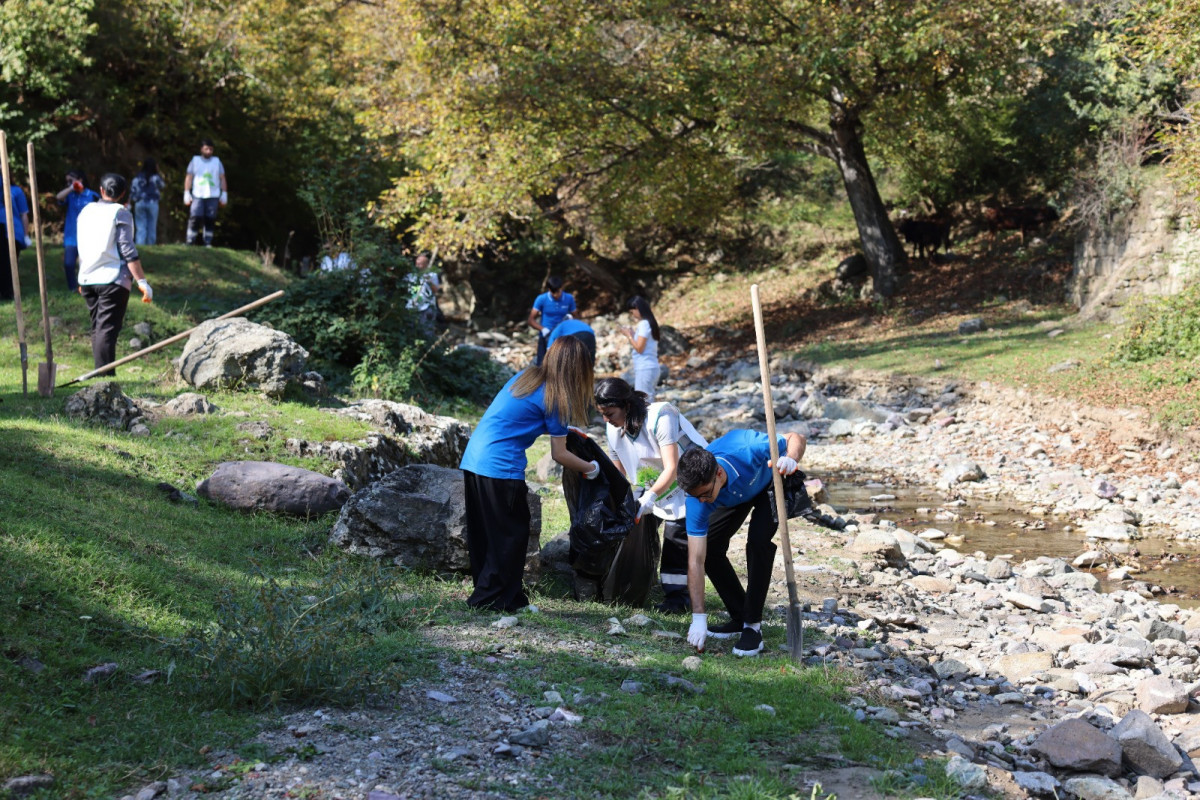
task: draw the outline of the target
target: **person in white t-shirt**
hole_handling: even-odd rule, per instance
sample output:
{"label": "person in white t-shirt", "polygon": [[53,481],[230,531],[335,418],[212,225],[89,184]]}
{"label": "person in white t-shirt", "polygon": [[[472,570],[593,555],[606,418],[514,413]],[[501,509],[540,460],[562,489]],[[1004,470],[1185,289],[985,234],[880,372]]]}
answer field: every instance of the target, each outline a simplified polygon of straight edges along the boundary
{"label": "person in white t-shirt", "polygon": [[187,245],[196,244],[202,227],[204,247],[212,246],[218,207],[228,204],[227,182],[224,166],[214,154],[213,140],[205,139],[201,141],[201,153],[191,158],[185,179],[184,204],[190,208],[186,238]]}
{"label": "person in white t-shirt", "polygon": [[628,306],[636,326],[621,328],[622,332],[628,337],[632,346],[632,372],[634,389],[647,395],[649,401],[653,402],[661,370],[658,359],[659,325],[646,299],[640,296],[635,296],[630,299]]}

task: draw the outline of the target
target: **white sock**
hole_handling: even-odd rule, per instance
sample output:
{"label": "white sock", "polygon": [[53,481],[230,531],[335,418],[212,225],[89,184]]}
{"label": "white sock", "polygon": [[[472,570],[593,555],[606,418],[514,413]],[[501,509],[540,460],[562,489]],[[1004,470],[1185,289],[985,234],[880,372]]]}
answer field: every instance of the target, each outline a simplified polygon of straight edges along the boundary
{"label": "white sock", "polygon": [[745,623],[743,627],[751,629],[757,632],[761,632],[761,622],[759,623]]}

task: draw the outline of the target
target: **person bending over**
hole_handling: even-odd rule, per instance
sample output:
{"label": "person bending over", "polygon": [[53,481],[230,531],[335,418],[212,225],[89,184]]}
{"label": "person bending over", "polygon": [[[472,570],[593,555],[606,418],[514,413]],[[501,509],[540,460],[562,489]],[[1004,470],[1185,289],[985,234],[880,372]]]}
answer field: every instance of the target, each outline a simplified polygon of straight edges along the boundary
{"label": "person bending over", "polygon": [[[701,651],[708,635],[717,638],[739,637],[732,652],[737,656],[754,656],[762,651],[761,620],[777,547],[773,541],[777,528],[770,489],[773,482],[769,439],[765,433],[746,430],[733,430],[709,444],[706,450],[691,449],[680,458],[677,481],[687,494],[686,511],[688,541],[688,588],[694,614],[687,640]],[[778,439],[780,455],[774,467],[783,476],[796,471],[806,448],[806,438],[794,432]],[[747,580],[744,588],[728,557],[729,542],[749,515],[750,521],[746,545]],[[729,621],[719,626],[708,626],[704,603],[706,573],[730,615]]]}

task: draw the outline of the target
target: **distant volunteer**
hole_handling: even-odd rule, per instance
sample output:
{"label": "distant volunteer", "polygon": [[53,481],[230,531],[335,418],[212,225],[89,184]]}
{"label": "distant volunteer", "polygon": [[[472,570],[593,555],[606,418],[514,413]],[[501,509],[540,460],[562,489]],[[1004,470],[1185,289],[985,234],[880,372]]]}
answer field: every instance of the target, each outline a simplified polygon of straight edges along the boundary
{"label": "distant volunteer", "polygon": [[[80,294],[85,298],[91,320],[91,340],[95,367],[99,368],[116,360],[116,343],[122,327],[132,286],[135,280],[146,304],[153,300],[153,292],[141,265],[139,254],[134,242],[134,222],[132,214],[120,202],[126,191],[126,179],[120,174],[106,173],[99,182],[100,200],[84,206],[78,214],[76,231],[79,255],[78,285]],[[116,372],[110,369],[100,374],[111,376]]]}
{"label": "distant volunteer", "polygon": [[202,139],[199,154],[194,156],[188,166],[184,186],[184,204],[190,209],[185,242],[189,245],[196,244],[201,237],[199,232],[203,231],[202,240],[205,247],[212,247],[218,208],[228,204],[228,189],[225,168],[220,158],[216,157],[212,139]]}
{"label": "distant volunteer", "polygon": [[629,310],[635,322],[635,326],[623,328],[623,333],[629,338],[632,349],[632,366],[633,386],[637,391],[644,392],[652,402],[656,394],[656,388],[661,372],[661,368],[658,359],[658,343],[660,335],[660,327],[646,299],[640,296],[634,296],[629,302]]}
{"label": "distant volunteer", "polygon": [[564,291],[564,280],[560,276],[552,275],[545,280],[546,291],[536,297],[528,318],[528,324],[539,332],[537,351],[534,363],[540,365],[547,351],[549,338],[553,330],[565,319],[572,319],[577,309],[574,296]]}
{"label": "distant volunteer", "polygon": [[655,474],[642,488],[639,499],[638,521],[648,518],[656,530],[659,519],[663,520],[663,539],[660,571],[664,600],[657,609],[669,613],[685,612],[690,606],[687,588],[687,566],[686,495],[676,482],[678,462],[682,452],[706,446],[706,441],[674,406],[667,402],[650,403],[644,392],[636,391],[623,379],[609,378],[597,382],[594,399],[598,410],[605,419],[609,454],[618,468],[635,488],[642,482],[639,472],[648,469]]}

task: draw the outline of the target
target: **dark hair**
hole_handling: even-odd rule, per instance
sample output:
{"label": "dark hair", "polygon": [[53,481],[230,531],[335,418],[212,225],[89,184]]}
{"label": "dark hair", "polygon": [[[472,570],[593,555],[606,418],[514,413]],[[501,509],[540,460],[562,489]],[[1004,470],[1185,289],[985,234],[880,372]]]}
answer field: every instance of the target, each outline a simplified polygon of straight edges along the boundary
{"label": "dark hair", "polygon": [[546,280],[545,286],[549,291],[554,292],[561,290],[564,284],[564,280],[561,276],[555,275],[551,275]]}
{"label": "dark hair", "polygon": [[647,417],[649,398],[646,393],[634,390],[625,380],[618,378],[605,378],[595,385],[594,399],[597,406],[616,406],[622,408],[627,416],[623,428],[630,437],[636,437]]}
{"label": "dark hair", "polygon": [[629,301],[628,308],[637,310],[643,319],[649,322],[652,336],[656,341],[660,339],[660,327],[655,316],[650,308],[648,301],[642,296],[633,296]]}
{"label": "dark hair", "polygon": [[201,147],[206,146],[213,147],[215,148],[214,142],[209,138],[203,138],[200,142]]}
{"label": "dark hair", "polygon": [[106,173],[101,177],[98,185],[102,195],[107,195],[112,201],[118,201],[124,196],[127,186],[127,181],[123,175],[116,173]]}
{"label": "dark hair", "polygon": [[89,188],[86,173],[81,169],[72,169],[67,172],[67,177],[72,178],[79,181],[85,188]]}
{"label": "dark hair", "polygon": [[152,157],[148,157],[143,160],[141,173],[147,176],[157,175],[158,171],[156,160]]}
{"label": "dark hair", "polygon": [[715,477],[718,464],[714,456],[705,449],[697,448],[692,448],[683,453],[678,462],[677,481],[680,487],[689,495],[696,489],[713,481]]}

